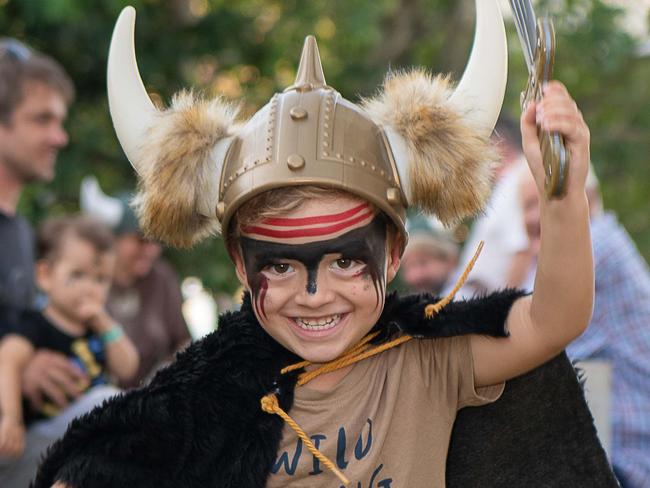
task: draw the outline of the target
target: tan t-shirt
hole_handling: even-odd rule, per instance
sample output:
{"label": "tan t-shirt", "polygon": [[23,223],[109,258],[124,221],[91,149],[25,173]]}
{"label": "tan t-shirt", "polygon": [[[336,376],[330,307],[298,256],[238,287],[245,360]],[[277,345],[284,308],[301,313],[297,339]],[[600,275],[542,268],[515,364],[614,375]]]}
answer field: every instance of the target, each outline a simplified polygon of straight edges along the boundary
{"label": "tan t-shirt", "polygon": [[[445,464],[451,432],[456,413],[460,408],[485,404],[497,400],[503,390],[503,385],[474,389],[472,358],[468,336],[441,339],[413,340],[356,364],[333,390],[322,392],[309,389],[308,385],[296,389],[294,405],[289,413],[310,437],[317,448],[338,466],[349,480],[351,488],[428,488],[445,486]],[[278,454],[267,483],[267,488],[336,488],[341,485],[337,477],[313,457],[291,429],[285,425]]]}

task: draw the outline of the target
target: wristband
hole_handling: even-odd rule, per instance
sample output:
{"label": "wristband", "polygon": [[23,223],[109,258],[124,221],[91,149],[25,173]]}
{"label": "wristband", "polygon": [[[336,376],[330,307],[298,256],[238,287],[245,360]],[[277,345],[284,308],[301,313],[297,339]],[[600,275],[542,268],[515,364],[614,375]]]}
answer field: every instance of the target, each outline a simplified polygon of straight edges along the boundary
{"label": "wristband", "polygon": [[108,330],[100,335],[101,341],[105,344],[109,344],[116,341],[121,338],[124,334],[123,329],[119,325],[115,324]]}

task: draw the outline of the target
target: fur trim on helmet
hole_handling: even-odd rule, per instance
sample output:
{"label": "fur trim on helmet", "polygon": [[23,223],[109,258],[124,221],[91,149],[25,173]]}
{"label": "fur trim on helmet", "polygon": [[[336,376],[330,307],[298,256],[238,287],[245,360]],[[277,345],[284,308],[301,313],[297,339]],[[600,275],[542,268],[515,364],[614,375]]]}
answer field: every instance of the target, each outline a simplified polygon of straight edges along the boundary
{"label": "fur trim on helmet", "polygon": [[216,195],[219,175],[216,170],[217,164],[210,155],[218,140],[229,136],[238,109],[219,98],[210,101],[197,98],[191,92],[181,92],[174,97],[170,108],[160,113],[155,124],[150,129],[141,149],[142,158],[138,163],[139,182],[138,193],[133,203],[143,231],[146,235],[177,247],[188,247],[219,231],[219,224],[215,214],[216,197],[210,201]]}
{"label": "fur trim on helmet", "polygon": [[378,124],[391,126],[407,143],[409,159],[410,191],[408,198],[410,204],[438,217],[446,226],[483,210],[490,193],[492,176],[492,162],[497,160],[496,152],[481,133],[465,121],[463,113],[448,101],[453,91],[448,77],[442,76],[433,77],[425,71],[417,69],[409,72],[388,73],[382,91],[378,96],[364,101],[363,107]]}

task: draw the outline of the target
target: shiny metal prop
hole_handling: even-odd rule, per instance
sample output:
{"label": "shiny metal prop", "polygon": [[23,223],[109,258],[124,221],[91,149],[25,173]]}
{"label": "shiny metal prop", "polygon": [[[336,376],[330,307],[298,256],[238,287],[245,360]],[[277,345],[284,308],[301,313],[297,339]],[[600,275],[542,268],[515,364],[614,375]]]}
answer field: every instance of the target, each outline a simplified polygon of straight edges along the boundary
{"label": "shiny metal prop", "polygon": [[[553,74],[555,50],[555,32],[552,20],[548,18],[542,18],[537,20],[530,0],[509,0],[512,10],[516,28],[521,42],[525,60],[529,73],[527,85],[521,95],[521,104],[523,111],[531,101],[538,101],[542,99],[542,90],[544,83],[552,79]],[[569,166],[569,155],[562,135],[557,132],[544,131],[538,124],[538,133],[545,171],[545,193],[548,198],[561,198],[566,192],[566,185]]]}

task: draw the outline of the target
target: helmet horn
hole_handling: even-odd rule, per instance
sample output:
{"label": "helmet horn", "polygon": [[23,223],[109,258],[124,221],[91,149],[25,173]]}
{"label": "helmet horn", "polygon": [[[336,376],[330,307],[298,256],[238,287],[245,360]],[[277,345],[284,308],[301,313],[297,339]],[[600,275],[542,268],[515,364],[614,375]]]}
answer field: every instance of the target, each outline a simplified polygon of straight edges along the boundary
{"label": "helmet horn", "polygon": [[476,8],[476,25],[474,41],[470,57],[462,77],[450,99],[451,103],[467,112],[467,120],[487,137],[491,134],[502,107],[507,78],[507,43],[504,22],[497,0],[475,0]]}
{"label": "helmet horn", "polygon": [[109,107],[116,133],[125,154],[137,172],[141,172],[139,148],[143,141],[147,130],[151,127],[158,112],[148,95],[140,77],[137,65],[134,46],[134,31],[136,11],[133,7],[128,6],[123,9],[116,23],[111,41],[108,59],[107,78],[108,97]]}

